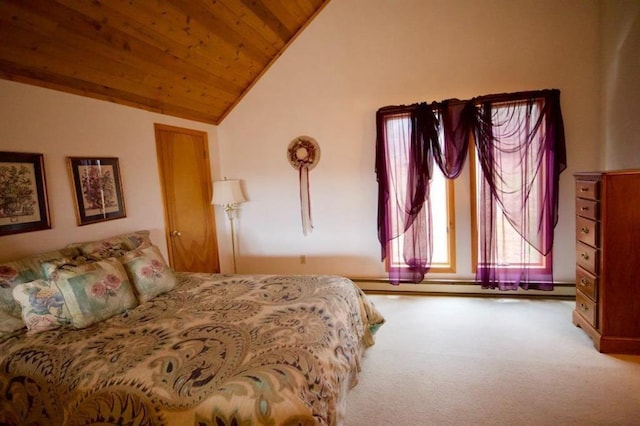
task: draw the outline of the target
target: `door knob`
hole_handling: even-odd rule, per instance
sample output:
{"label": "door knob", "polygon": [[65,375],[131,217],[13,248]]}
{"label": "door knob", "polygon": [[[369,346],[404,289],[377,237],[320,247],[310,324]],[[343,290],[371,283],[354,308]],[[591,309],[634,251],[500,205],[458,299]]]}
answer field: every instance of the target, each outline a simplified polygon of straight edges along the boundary
{"label": "door knob", "polygon": [[171,236],[175,237],[179,237],[181,236],[181,232],[176,230],[175,230],[171,232]]}

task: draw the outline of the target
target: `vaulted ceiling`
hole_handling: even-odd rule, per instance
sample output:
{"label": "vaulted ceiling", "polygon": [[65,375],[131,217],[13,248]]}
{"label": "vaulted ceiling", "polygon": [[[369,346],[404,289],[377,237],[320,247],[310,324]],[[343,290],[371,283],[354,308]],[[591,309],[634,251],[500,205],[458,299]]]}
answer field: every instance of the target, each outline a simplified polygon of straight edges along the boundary
{"label": "vaulted ceiling", "polygon": [[207,123],[218,124],[289,44],[330,0],[0,0],[0,78],[27,83]]}

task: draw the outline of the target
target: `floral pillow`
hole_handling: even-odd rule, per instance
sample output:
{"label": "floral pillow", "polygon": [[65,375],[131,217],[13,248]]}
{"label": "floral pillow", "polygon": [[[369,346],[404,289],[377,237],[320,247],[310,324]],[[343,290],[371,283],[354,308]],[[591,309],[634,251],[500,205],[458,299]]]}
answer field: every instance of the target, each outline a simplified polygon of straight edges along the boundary
{"label": "floral pillow", "polygon": [[22,306],[22,317],[28,329],[28,334],[32,334],[71,325],[71,318],[65,303],[63,296],[56,285],[48,280],[40,279],[30,282],[17,285],[13,290],[14,299]]}
{"label": "floral pillow", "polygon": [[152,245],[140,249],[131,251],[119,259],[123,264],[137,291],[139,303],[143,303],[162,293],[166,292],[174,288],[176,283],[176,278],[174,272],[166,263],[159,249],[156,246]]}
{"label": "floral pillow", "polygon": [[64,257],[73,257],[80,253],[76,248],[68,248],[39,254],[25,258],[0,264],[0,310],[7,312],[17,318],[21,318],[21,310],[20,306],[14,299],[12,293],[13,289],[16,285],[44,278],[41,263]]}
{"label": "floral pillow", "polygon": [[73,327],[78,328],[84,328],[118,314],[136,306],[137,301],[127,274],[119,260],[112,258],[103,260],[67,269],[59,269],[52,273],[52,277],[63,296],[70,314]]}

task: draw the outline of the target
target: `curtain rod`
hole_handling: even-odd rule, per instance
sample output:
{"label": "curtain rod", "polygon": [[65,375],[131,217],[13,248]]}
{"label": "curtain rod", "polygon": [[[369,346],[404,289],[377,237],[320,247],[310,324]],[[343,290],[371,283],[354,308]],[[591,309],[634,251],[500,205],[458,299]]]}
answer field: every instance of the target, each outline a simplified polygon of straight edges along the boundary
{"label": "curtain rod", "polygon": [[[551,95],[559,95],[559,89],[544,89],[535,91],[526,91],[510,93],[493,94],[480,96],[467,100],[462,100],[454,98],[438,102],[434,101],[428,104],[440,110],[445,104],[452,105],[457,105],[472,102],[477,106],[487,103],[500,103],[520,100],[537,97],[543,97]],[[410,112],[422,105],[427,103],[416,103],[408,105],[395,105],[383,107],[377,110],[380,113],[393,113]]]}

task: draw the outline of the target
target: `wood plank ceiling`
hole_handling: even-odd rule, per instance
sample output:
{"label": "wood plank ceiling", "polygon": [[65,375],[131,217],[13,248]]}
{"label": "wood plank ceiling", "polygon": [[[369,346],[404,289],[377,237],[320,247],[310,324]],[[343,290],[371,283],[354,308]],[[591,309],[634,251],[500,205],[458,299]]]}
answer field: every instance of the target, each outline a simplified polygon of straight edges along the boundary
{"label": "wood plank ceiling", "polygon": [[330,0],[0,0],[0,78],[27,83],[217,125],[291,42]]}

